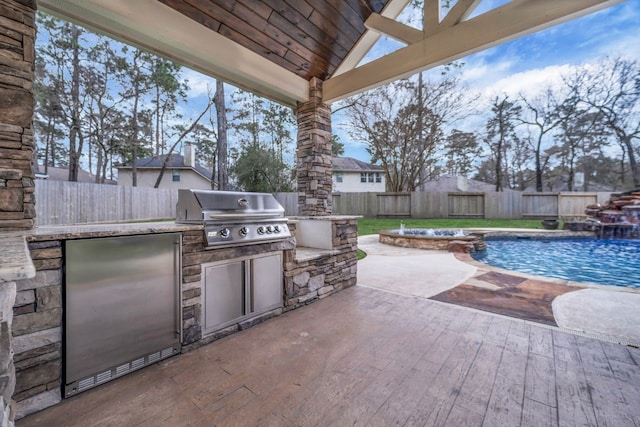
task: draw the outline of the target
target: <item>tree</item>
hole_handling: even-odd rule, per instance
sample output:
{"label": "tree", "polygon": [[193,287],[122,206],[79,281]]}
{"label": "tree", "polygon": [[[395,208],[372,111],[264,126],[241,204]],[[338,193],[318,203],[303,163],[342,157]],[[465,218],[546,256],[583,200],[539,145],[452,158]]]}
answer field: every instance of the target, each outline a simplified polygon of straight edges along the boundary
{"label": "tree", "polygon": [[[216,154],[217,160],[217,174],[218,190],[227,190],[229,186],[228,167],[228,162],[227,157],[228,151],[227,132],[228,128],[226,116],[227,112],[224,91],[224,85],[222,81],[218,80],[216,82],[216,90],[214,100],[216,110],[217,124],[217,133],[218,137]],[[214,186],[214,175],[212,175],[212,189]]]}
{"label": "tree", "polygon": [[47,87],[47,96],[40,96],[41,100],[48,99],[60,119],[58,123],[64,127],[68,145],[68,161],[69,171],[68,180],[77,181],[80,159],[83,150],[85,131],[81,117],[84,102],[83,83],[84,64],[86,52],[82,38],[84,31],[76,25],[44,15],[38,14],[38,26],[48,32],[50,42],[37,51],[42,68],[38,76],[43,80],[35,87],[43,90]]}
{"label": "tree", "polygon": [[334,134],[332,136],[332,156],[337,157],[343,155],[345,151],[344,144],[339,141],[339,136]]}
{"label": "tree", "polygon": [[575,104],[570,104],[564,108],[573,110],[573,120],[562,122],[560,129],[557,136],[562,142],[559,153],[562,163],[563,169],[567,176],[567,185],[569,191],[575,191],[574,185],[576,169],[575,168],[578,160],[585,157],[589,157],[601,147],[606,144],[606,137],[602,130],[602,124],[600,121],[600,115],[596,112],[585,110],[575,110]]}
{"label": "tree", "polygon": [[[86,68],[84,82],[88,100],[83,111],[83,116],[87,122],[89,142],[89,149],[93,147],[96,154],[96,183],[104,183],[107,178],[107,167],[111,164],[112,154],[123,146],[123,136],[126,132],[127,113],[123,109],[126,99],[122,93],[122,88],[118,86],[123,80],[123,74],[126,67],[126,60],[107,38],[98,35],[97,41],[88,51],[87,59],[93,65]],[[89,151],[89,169],[91,170],[92,157]],[[115,91],[117,86],[121,91]]]}
{"label": "tree", "polygon": [[68,164],[68,152],[61,141],[65,136],[63,129],[64,118],[61,113],[55,94],[51,86],[47,85],[46,70],[44,63],[43,65],[41,55],[37,55],[36,60],[34,88],[34,94],[36,103],[34,113],[34,131],[35,137],[40,143],[38,154],[42,161],[44,168],[44,173],[48,174],[48,167],[65,166]]}
{"label": "tree", "polygon": [[245,191],[266,192],[279,192],[292,191],[291,178],[291,170],[285,163],[281,161],[277,152],[272,148],[263,147],[259,144],[251,144],[242,149],[232,169],[238,183]]}
{"label": "tree", "polygon": [[211,96],[209,96],[209,102],[205,106],[203,110],[200,114],[188,127],[184,128],[180,127],[178,128],[181,132],[164,157],[158,176],[154,185],[154,188],[159,188],[161,182],[169,162],[170,157],[172,153],[179,144],[197,128],[202,132],[202,127],[198,126],[198,124],[201,119],[210,109],[214,102]]}
{"label": "tree", "polygon": [[476,135],[470,132],[465,132],[455,129],[446,138],[445,158],[447,159],[445,167],[446,172],[451,175],[455,175],[468,176],[472,171],[474,162],[479,156],[479,144]]}
{"label": "tree", "polygon": [[238,136],[239,144],[235,156],[235,164],[232,171],[241,186],[248,191],[289,191],[292,187],[292,177],[291,168],[287,163],[285,158],[293,142],[290,129],[295,122],[291,110],[280,105],[243,91],[239,91],[234,94],[235,115],[232,121],[232,125]]}
{"label": "tree", "polygon": [[128,139],[125,148],[130,156],[132,168],[132,186],[137,186],[137,159],[153,153],[149,143],[152,139],[152,111],[144,105],[145,97],[152,88],[152,56],[138,49],[130,49],[125,47],[124,53],[130,55],[125,72],[127,82],[123,86],[124,90],[121,94],[129,100],[131,113],[127,128]]}
{"label": "tree", "polygon": [[488,119],[486,126],[486,131],[485,142],[489,150],[490,154],[495,170],[494,180],[495,186],[495,191],[502,191],[505,185],[510,181],[507,172],[507,166],[508,152],[511,147],[518,142],[518,136],[515,131],[516,119],[519,115],[521,111],[521,107],[514,102],[509,101],[507,94],[501,97],[496,96],[492,102],[491,109],[493,116]]}
{"label": "tree", "polygon": [[353,138],[367,143],[367,149],[373,163],[380,161],[385,172],[388,191],[414,191],[418,185],[432,177],[427,171],[436,172],[436,154],[444,139],[444,127],[446,123],[454,121],[460,117],[466,100],[456,77],[446,76],[438,81],[403,80],[386,85],[356,97],[352,98],[348,112],[350,119],[350,134]]}
{"label": "tree", "polygon": [[595,69],[582,68],[579,77],[570,82],[570,88],[580,95],[579,99],[598,112],[604,125],[611,130],[627,157],[632,178],[634,188],[640,188],[640,166],[638,162],[640,150],[640,66],[637,61],[619,58],[613,60],[609,59],[601,62]]}
{"label": "tree", "polygon": [[534,156],[535,180],[536,191],[540,192],[543,191],[543,176],[550,159],[548,148],[549,146],[548,135],[562,124],[570,119],[570,112],[565,110],[563,115],[555,95],[551,88],[547,88],[542,95],[530,100],[521,95],[520,98],[525,107],[523,117],[517,119],[522,124],[527,125],[531,134],[526,140]]}
{"label": "tree", "polygon": [[166,147],[167,132],[166,127],[167,121],[181,119],[182,115],[177,113],[177,104],[186,102],[187,97],[186,92],[188,88],[188,82],[181,81],[176,77],[180,74],[181,67],[169,60],[152,55],[150,58],[150,66],[151,70],[150,81],[152,96],[154,124],[155,129],[154,136],[155,155],[165,154]]}

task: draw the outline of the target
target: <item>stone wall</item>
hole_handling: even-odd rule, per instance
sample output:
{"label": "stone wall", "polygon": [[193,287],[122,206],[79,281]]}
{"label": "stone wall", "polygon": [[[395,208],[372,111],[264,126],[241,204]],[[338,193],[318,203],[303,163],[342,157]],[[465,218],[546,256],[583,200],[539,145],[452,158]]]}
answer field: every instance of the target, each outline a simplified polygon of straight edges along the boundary
{"label": "stone wall", "polygon": [[296,178],[297,176],[299,214],[311,216],[330,215],[332,211],[332,152],[331,113],[330,106],[322,102],[322,81],[313,77],[310,82],[310,94],[309,101],[298,106],[297,111],[297,120],[298,128],[296,157],[297,155]]}
{"label": "stone wall", "polygon": [[34,43],[35,37],[35,14],[36,4],[35,0],[1,0],[0,5],[0,191],[0,229],[29,229],[33,227],[35,215],[33,152],[34,144],[32,124],[34,106],[33,87],[33,76],[35,53]]}
{"label": "stone wall", "polygon": [[[338,291],[356,284],[357,266],[357,219],[332,219],[328,219],[332,224],[332,231],[333,241],[331,250],[317,250],[305,248],[299,248],[295,251],[286,251],[284,276],[285,286],[285,311],[294,309],[330,295]],[[307,251],[310,255],[305,257],[301,255],[303,251]]]}
{"label": "stone wall", "polygon": [[30,253],[37,275],[31,279],[17,280],[17,294],[13,311],[14,316],[12,329],[16,378],[15,391],[13,397],[17,406],[16,419],[61,402],[62,332],[62,302],[61,298],[62,282],[62,245],[60,241],[29,242]]}
{"label": "stone wall", "polygon": [[13,349],[11,333],[13,314],[12,310],[16,296],[16,286],[15,282],[0,282],[0,427],[6,427],[13,426],[13,420],[14,416],[11,403],[15,387],[15,373],[13,361]]}

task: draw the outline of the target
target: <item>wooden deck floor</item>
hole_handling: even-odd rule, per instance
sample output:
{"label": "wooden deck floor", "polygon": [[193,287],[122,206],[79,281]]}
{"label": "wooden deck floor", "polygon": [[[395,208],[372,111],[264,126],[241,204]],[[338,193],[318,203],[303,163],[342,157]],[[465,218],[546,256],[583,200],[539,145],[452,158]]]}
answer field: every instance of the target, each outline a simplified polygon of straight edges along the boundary
{"label": "wooden deck floor", "polygon": [[18,421],[18,426],[241,426],[449,425],[454,426],[640,426],[640,350],[565,333],[559,330],[423,299],[397,295],[362,287],[355,287],[186,354],[180,355],[65,401],[58,406]]}

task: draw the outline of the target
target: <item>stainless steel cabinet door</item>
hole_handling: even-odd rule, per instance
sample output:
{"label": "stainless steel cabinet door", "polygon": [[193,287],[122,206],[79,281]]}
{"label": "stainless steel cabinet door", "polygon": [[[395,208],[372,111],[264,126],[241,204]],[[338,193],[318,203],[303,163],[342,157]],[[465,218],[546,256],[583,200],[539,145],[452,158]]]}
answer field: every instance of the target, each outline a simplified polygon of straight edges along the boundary
{"label": "stainless steel cabinet door", "polygon": [[246,286],[244,261],[237,261],[216,265],[208,266],[204,268],[205,317],[204,328],[205,333],[215,327],[229,322],[246,314],[245,291]]}
{"label": "stainless steel cabinet door", "polygon": [[252,267],[251,269],[252,275],[253,312],[259,313],[283,306],[283,287],[282,258],[281,253],[276,253],[265,256],[251,259]]}

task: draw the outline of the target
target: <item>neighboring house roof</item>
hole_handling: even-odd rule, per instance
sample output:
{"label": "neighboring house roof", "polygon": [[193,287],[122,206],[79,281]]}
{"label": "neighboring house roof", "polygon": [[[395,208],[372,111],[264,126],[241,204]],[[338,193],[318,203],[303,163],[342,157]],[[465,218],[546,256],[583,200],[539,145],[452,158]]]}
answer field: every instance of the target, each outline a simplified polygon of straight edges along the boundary
{"label": "neighboring house roof", "polygon": [[[437,179],[423,183],[421,187],[422,191],[445,192],[491,192],[495,191],[495,184],[474,180],[461,176],[444,175]],[[502,191],[516,191],[507,188]]]}
{"label": "neighboring house roof", "polygon": [[[179,154],[170,154],[166,167],[168,169],[191,169],[193,170],[208,180],[211,180],[212,173],[204,167],[198,164],[193,167],[185,165],[184,156]],[[159,155],[156,156],[137,159],[136,164],[136,168],[141,169],[161,169],[167,155]],[[131,169],[132,165],[129,163],[115,166],[119,169]]]}
{"label": "neighboring house roof", "polygon": [[349,157],[333,157],[332,164],[332,170],[335,172],[365,172],[374,171],[379,172],[384,170],[382,166],[375,165],[371,164]]}
{"label": "neighboring house roof", "polygon": [[[43,165],[38,165],[35,172],[37,178],[46,179],[57,181],[68,181],[69,170],[68,167],[47,167],[47,172],[45,173],[45,169]],[[88,183],[96,183],[96,176],[81,168],[79,168],[77,182]],[[115,184],[115,182],[111,180],[105,180],[105,184]]]}

